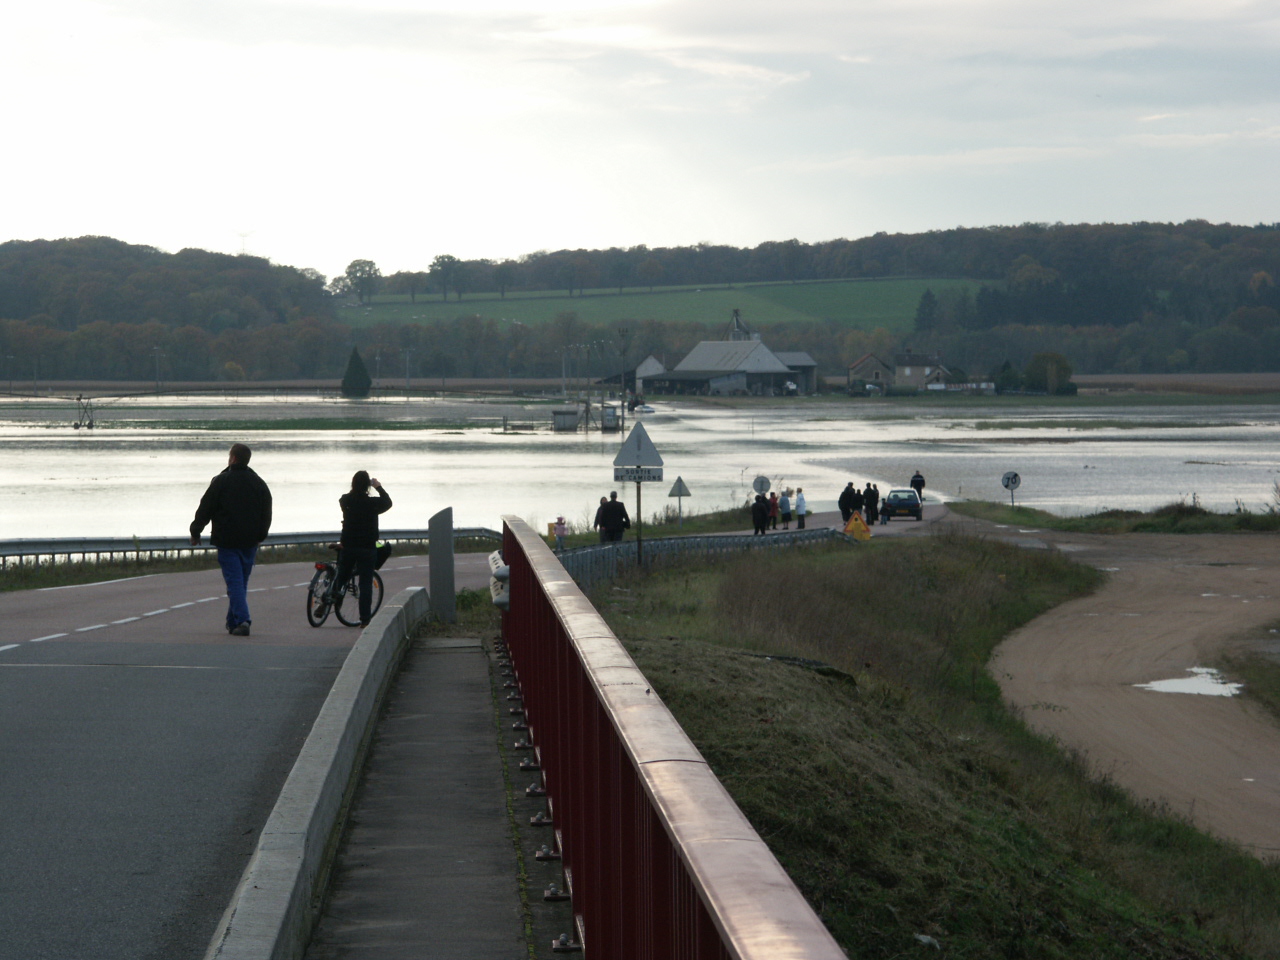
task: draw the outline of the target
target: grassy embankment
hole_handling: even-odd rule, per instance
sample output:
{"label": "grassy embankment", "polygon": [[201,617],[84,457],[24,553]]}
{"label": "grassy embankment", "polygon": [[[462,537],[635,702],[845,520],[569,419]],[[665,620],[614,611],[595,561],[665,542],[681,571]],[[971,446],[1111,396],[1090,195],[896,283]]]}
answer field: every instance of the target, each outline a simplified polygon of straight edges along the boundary
{"label": "grassy embankment", "polygon": [[[681,524],[675,514],[675,508],[669,507],[644,520],[643,537],[651,538],[719,533],[751,532],[752,524],[749,506],[740,507],[694,514],[685,514]],[[598,534],[594,529],[569,533],[565,538],[565,549],[592,545],[600,543]],[[632,518],[632,527],[626,538],[634,539],[636,532],[636,520]],[[543,537],[548,543],[554,547],[554,537]],[[545,529],[538,531],[545,534]]]}
{"label": "grassy embankment", "polygon": [[1272,532],[1280,530],[1280,511],[1255,513],[1244,510],[1225,514],[1212,513],[1193,503],[1172,503],[1150,512],[1114,510],[1078,517],[1064,517],[1029,507],[1011,506],[985,501],[952,501],[947,506],[954,512],[986,521],[1013,526],[1033,526],[1066,532],[1104,534],[1135,533],[1174,533],[1178,534],[1254,532]]}
{"label": "grassy embankment", "polygon": [[[1011,630],[1058,602],[1091,589],[1102,575],[1056,555],[947,534],[922,540],[751,556],[727,565],[702,565],[605,587],[595,602],[742,808],[852,957],[948,956],[953,957],[1227,957],[1280,955],[1280,870],[1193,829],[1168,811],[1142,806],[1114,786],[1088,778],[1082,763],[1031,733],[1005,707],[985,664],[994,646]],[[492,613],[479,604],[471,613],[492,630]]]}

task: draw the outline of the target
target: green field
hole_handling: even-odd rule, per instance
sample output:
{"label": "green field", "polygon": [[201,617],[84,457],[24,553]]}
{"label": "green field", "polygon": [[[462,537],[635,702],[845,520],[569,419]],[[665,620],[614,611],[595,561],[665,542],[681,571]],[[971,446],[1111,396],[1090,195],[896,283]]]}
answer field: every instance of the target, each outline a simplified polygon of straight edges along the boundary
{"label": "green field", "polygon": [[857,328],[883,327],[894,332],[910,331],[921,294],[928,288],[941,297],[943,292],[966,288],[975,296],[981,284],[977,281],[955,279],[894,278],[890,279],[758,284],[696,288],[656,288],[652,293],[636,288],[588,290],[571,298],[561,292],[518,292],[501,299],[493,294],[464,295],[462,301],[419,295],[415,304],[405,295],[379,296],[368,306],[352,304],[339,307],[339,319],[354,326],[427,322],[474,316],[538,326],[562,313],[573,312],[585,323],[602,325],[625,321],[647,320],[727,324],[734,308],[740,310],[744,322],[751,328],[779,322],[830,322]]}

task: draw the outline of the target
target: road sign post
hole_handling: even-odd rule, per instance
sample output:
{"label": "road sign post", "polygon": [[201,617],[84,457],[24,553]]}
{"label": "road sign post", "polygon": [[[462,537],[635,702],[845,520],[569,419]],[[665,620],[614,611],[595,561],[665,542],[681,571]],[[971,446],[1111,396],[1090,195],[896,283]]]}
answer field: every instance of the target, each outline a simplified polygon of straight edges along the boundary
{"label": "road sign post", "polygon": [[1020,477],[1015,471],[1008,471],[1002,478],[1002,485],[1009,490],[1011,499],[1011,507],[1015,506],[1014,499],[1014,492],[1020,484]]}
{"label": "road sign post", "polygon": [[650,439],[642,422],[637,422],[624,441],[613,462],[615,482],[632,481],[636,482],[636,495],[637,564],[641,566],[643,561],[642,544],[643,533],[642,486],[644,482],[659,481],[663,479],[663,460]]}
{"label": "road sign post", "polygon": [[678,500],[678,525],[682,528],[682,498],[692,494],[680,475],[676,481],[668,495],[670,497],[676,497]]}

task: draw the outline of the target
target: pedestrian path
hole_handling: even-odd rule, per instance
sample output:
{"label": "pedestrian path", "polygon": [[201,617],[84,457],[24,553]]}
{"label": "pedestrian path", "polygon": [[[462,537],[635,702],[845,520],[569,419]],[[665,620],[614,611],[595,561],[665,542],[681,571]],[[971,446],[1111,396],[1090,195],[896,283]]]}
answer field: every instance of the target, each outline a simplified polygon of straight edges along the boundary
{"label": "pedestrian path", "polygon": [[527,956],[516,856],[511,836],[487,658],[479,640],[429,638],[413,642],[393,682],[370,747],[368,761],[350,813],[348,830],[334,865],[327,901],[305,957],[309,960],[513,960]]}

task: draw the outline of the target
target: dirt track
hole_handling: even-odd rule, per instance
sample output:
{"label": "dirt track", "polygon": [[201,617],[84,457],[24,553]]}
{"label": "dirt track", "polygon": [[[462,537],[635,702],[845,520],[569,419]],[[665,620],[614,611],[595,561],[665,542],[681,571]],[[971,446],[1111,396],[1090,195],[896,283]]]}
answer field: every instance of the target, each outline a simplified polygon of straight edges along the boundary
{"label": "dirt track", "polygon": [[1093,769],[1141,798],[1162,803],[1212,833],[1235,840],[1263,858],[1280,856],[1280,724],[1247,699],[1145,691],[1133,685],[1187,676],[1188,668],[1203,665],[1246,634],[1267,635],[1263,626],[1280,620],[1280,538],[1268,535],[1202,536],[1143,535],[1091,536],[982,526],[986,532],[1030,546],[1052,546],[1111,573],[1109,582],[1094,595],[1057,607],[1005,640],[991,665],[1007,699],[1021,709],[1029,723],[1085,757]]}

